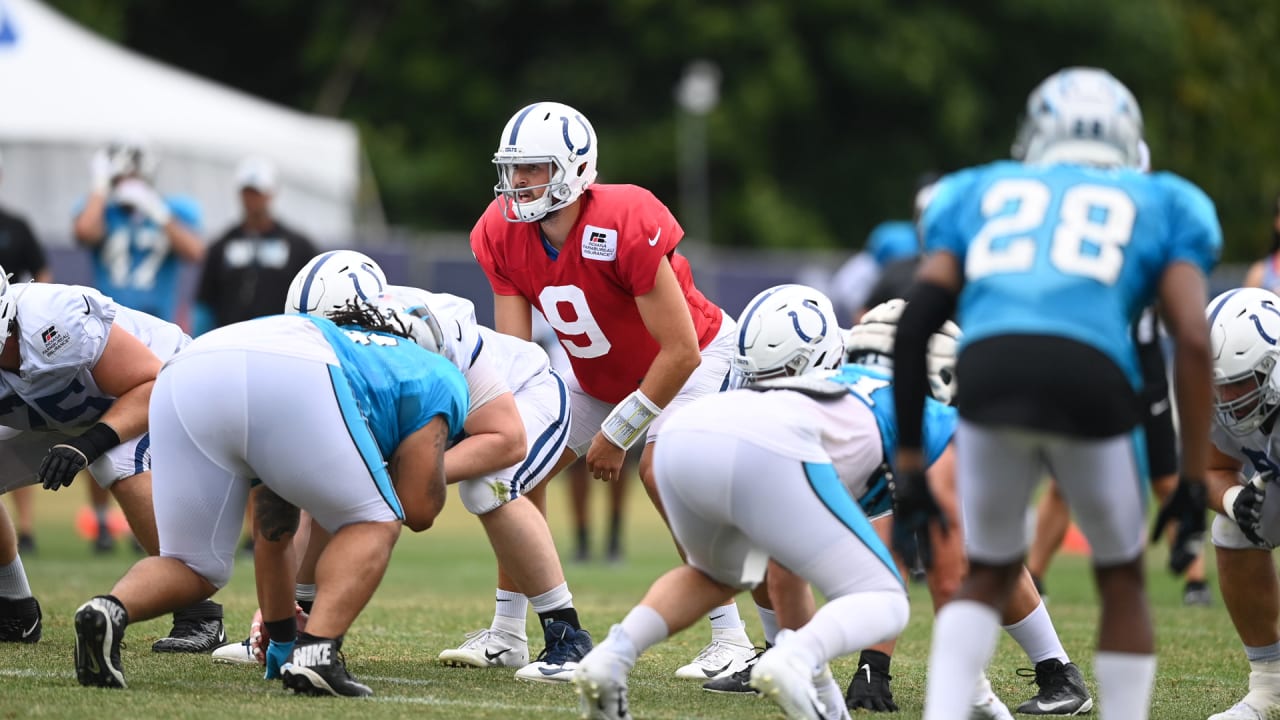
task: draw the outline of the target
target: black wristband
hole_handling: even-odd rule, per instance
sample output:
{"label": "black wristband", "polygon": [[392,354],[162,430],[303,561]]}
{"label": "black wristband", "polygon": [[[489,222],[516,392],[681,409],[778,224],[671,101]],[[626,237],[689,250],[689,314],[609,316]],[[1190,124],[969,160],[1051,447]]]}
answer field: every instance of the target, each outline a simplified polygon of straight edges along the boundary
{"label": "black wristband", "polygon": [[65,443],[75,448],[84,454],[89,463],[93,462],[109,450],[119,445],[121,440],[115,430],[105,423],[98,422],[79,436]]}

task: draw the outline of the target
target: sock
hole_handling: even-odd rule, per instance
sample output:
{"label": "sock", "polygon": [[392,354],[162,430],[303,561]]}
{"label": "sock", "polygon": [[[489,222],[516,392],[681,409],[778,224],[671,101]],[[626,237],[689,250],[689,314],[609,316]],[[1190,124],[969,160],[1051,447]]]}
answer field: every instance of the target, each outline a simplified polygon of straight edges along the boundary
{"label": "sock", "polygon": [[94,505],[93,510],[97,524],[97,535],[100,537],[110,534],[108,517],[109,503],[102,505]]}
{"label": "sock", "polygon": [[1280,702],[1280,660],[1259,661],[1250,660],[1251,671],[1249,681],[1249,692],[1245,697],[1245,701],[1256,707],[1266,707]]}
{"label": "sock", "polygon": [[713,639],[721,639],[741,645],[751,645],[751,641],[745,633],[745,625],[740,616],[736,602],[727,605],[714,608],[707,616],[711,623]]}
{"label": "sock", "polygon": [[1031,613],[1013,624],[1004,626],[1004,630],[1020,645],[1033,665],[1048,659],[1056,659],[1065,664],[1071,662],[1062,644],[1051,619],[1042,600]]}
{"label": "sock", "polygon": [[642,605],[638,605],[629,612],[618,625],[620,627],[634,647],[634,651],[637,656],[650,647],[666,639],[669,635],[669,631],[666,621],[657,611],[650,607]]}
{"label": "sock", "polygon": [[572,603],[572,595],[568,588],[567,583],[563,583],[546,592],[529,598],[532,608],[539,616],[543,628],[555,621],[561,621],[569,623],[574,629],[580,629],[578,617]]}
{"label": "sock", "polygon": [[620,551],[621,531],[622,517],[620,512],[615,511],[611,513],[608,535],[608,553],[611,555],[617,555]]}
{"label": "sock", "polygon": [[983,670],[993,655],[998,637],[999,615],[991,606],[971,600],[953,600],[939,610],[935,620],[928,667],[924,720],[946,720],[957,716],[957,698],[971,698],[979,684]]}
{"label": "sock", "polygon": [[15,555],[14,560],[9,564],[0,566],[0,597],[12,599],[24,599],[32,596],[27,577],[20,557]]}
{"label": "sock", "polygon": [[782,645],[814,669],[833,659],[893,638],[900,634],[908,619],[909,605],[905,595],[900,590],[853,593],[832,599],[819,608],[813,618]]}
{"label": "sock", "polygon": [[757,604],[756,608],[762,627],[765,643],[770,644],[774,643],[779,628],[775,610],[765,608]]}
{"label": "sock", "polygon": [[1254,663],[1266,664],[1273,663],[1280,660],[1280,642],[1266,646],[1256,647],[1245,646],[1246,655],[1252,666]]}
{"label": "sock", "polygon": [[305,613],[310,613],[314,603],[316,592],[316,585],[313,583],[295,583],[295,600]]}
{"label": "sock", "polygon": [[1156,659],[1154,655],[1100,651],[1095,656],[1095,680],[1097,684],[1101,720],[1147,720],[1156,668]]}
{"label": "sock", "polygon": [[527,616],[529,602],[527,597],[520,593],[497,588],[495,594],[495,621],[499,618],[505,618],[518,619],[522,627]]}
{"label": "sock", "polygon": [[179,619],[223,619],[223,608],[220,604],[208,599],[202,601],[178,610],[173,613],[175,621]]}

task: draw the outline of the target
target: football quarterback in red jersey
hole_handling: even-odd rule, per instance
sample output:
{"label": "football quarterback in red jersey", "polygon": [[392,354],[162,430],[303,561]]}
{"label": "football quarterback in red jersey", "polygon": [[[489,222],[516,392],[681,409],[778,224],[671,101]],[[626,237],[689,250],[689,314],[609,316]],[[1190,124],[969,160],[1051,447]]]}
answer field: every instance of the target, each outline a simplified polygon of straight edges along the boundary
{"label": "football quarterback in red jersey", "polygon": [[[569,380],[573,416],[569,447],[559,460],[557,471],[584,454],[591,475],[605,481],[617,480],[627,448],[645,438],[639,473],[650,497],[661,512],[652,469],[652,439],[670,410],[727,387],[734,353],[735,322],[696,289],[687,259],[674,252],[684,232],[670,211],[651,192],[633,185],[596,184],[598,150],[596,134],[584,115],[562,103],[539,101],[518,111],[504,127],[494,159],[499,178],[494,199],[471,232],[471,247],[495,291],[495,329],[529,340],[533,307],[545,317],[568,354],[575,377]],[[703,680],[740,669],[754,654],[734,604],[712,611],[713,640],[693,662],[677,670],[677,676]]]}

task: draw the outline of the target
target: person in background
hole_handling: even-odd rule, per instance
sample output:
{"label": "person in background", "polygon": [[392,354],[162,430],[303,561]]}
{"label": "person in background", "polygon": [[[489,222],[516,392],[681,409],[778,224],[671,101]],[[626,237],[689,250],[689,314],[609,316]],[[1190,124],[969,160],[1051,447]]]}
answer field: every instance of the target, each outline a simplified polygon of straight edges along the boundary
{"label": "person in background", "polygon": [[318,251],[310,239],[277,219],[272,212],[272,203],[279,187],[276,167],[265,158],[250,157],[240,163],[235,178],[243,213],[242,219],[222,233],[209,248],[198,285],[193,323],[195,335],[233,323],[278,313],[293,277]]}
{"label": "person in background", "polygon": [[1280,293],[1280,194],[1275,198],[1272,231],[1272,243],[1267,255],[1250,266],[1245,276],[1243,286],[1261,288]]}
{"label": "person in background", "polygon": [[[41,245],[25,219],[0,207],[0,265],[13,275],[11,280],[18,282],[30,280],[47,283],[52,281],[52,272],[48,265],[46,255]],[[13,501],[16,517],[18,551],[30,555],[35,551],[33,502],[36,491],[30,487],[23,487],[9,493]],[[3,181],[3,157],[0,155],[0,181]]]}

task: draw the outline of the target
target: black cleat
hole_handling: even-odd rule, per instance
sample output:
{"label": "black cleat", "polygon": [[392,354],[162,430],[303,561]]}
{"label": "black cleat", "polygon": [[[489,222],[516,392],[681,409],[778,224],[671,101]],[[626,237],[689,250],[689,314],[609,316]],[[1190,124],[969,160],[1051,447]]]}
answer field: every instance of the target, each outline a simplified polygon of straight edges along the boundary
{"label": "black cleat", "polygon": [[759,694],[757,690],[750,686],[749,682],[752,669],[766,649],[756,648],[756,653],[742,669],[707,681],[702,686],[704,690],[715,693],[730,694],[746,694],[750,693]]}
{"label": "black cleat", "polygon": [[898,707],[894,700],[890,684],[892,677],[888,671],[890,662],[890,657],[881,652],[868,650],[862,652],[859,658],[859,665],[852,678],[846,693],[845,702],[849,711],[862,710],[873,712],[898,712]]}
{"label": "black cleat", "polygon": [[349,673],[345,664],[345,657],[341,652],[341,641],[319,638],[301,633],[287,663],[282,666],[281,673],[284,686],[299,694],[327,696],[365,697],[373,694],[369,687],[355,680]]}
{"label": "black cleat", "polygon": [[42,633],[42,615],[40,605],[34,597],[20,599],[0,598],[0,642],[36,643],[40,640]]}
{"label": "black cleat", "polygon": [[175,612],[172,628],[168,636],[158,639],[152,646],[152,651],[160,653],[180,653],[203,654],[212,652],[226,643],[225,629],[223,624],[222,609],[219,604],[207,600],[192,606]]}
{"label": "black cleat", "polygon": [[1018,674],[1024,676],[1033,675],[1035,684],[1040,688],[1038,694],[1020,705],[1015,712],[1022,714],[1039,715],[1059,715],[1070,716],[1088,713],[1093,708],[1093,701],[1077,666],[1073,663],[1064,664],[1056,659],[1047,659],[1036,664],[1034,671],[1019,669]]}
{"label": "black cleat", "polygon": [[1184,587],[1183,600],[1184,606],[1195,607],[1209,607],[1212,603],[1212,592],[1204,581],[1188,581]]}
{"label": "black cleat", "polygon": [[76,672],[79,683],[84,686],[110,687],[123,688],[127,687],[123,674],[120,655],[121,642],[127,621],[127,613],[121,605],[112,599],[104,596],[98,596],[81,605],[73,618],[76,636],[75,653]]}

